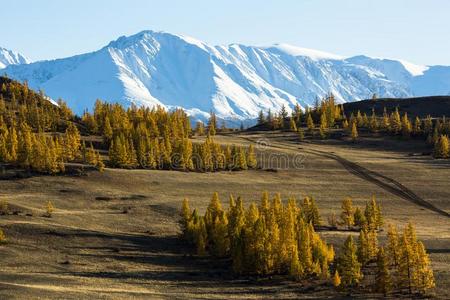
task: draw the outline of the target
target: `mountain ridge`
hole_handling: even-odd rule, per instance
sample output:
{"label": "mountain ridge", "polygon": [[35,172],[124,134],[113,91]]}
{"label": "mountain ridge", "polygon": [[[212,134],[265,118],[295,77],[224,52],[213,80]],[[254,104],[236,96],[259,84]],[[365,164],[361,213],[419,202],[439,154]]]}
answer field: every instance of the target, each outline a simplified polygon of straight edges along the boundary
{"label": "mountain ridge", "polygon": [[182,107],[196,119],[205,119],[210,111],[215,111],[220,118],[231,120],[242,120],[255,118],[260,110],[279,110],[283,105],[290,109],[298,103],[303,107],[312,105],[318,99],[332,92],[340,103],[369,98],[373,93],[383,97],[407,97],[427,95],[450,94],[450,66],[422,66],[399,60],[372,58],[364,55],[345,57],[321,51],[282,44],[261,47],[236,44],[213,46],[194,38],[162,32],[148,30],[129,36],[122,36],[96,51],[67,58],[33,63],[26,65],[12,65],[3,70],[14,79],[27,80],[31,87],[44,90],[52,99],[62,97],[78,113],[92,106],[96,98],[128,105],[132,104],[151,106],[158,105],[169,108]]}
{"label": "mountain ridge", "polygon": [[21,64],[27,64],[31,62],[30,60],[21,54],[17,52],[0,47],[0,69],[2,69],[10,65]]}

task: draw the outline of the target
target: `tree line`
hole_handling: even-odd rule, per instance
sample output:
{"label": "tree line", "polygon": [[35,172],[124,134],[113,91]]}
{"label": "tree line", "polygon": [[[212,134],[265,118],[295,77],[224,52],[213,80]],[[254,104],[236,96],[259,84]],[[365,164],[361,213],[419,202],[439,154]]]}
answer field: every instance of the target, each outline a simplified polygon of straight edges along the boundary
{"label": "tree line", "polygon": [[340,290],[359,289],[365,276],[369,278],[375,269],[374,279],[369,281],[371,290],[387,295],[393,292],[425,293],[434,287],[434,279],[428,255],[422,242],[417,240],[414,227],[411,223],[406,226],[402,235],[399,235],[396,227],[389,225],[386,245],[380,245],[377,234],[383,223],[381,208],[374,197],[368,202],[363,213],[354,208],[349,198],[342,202],[341,224],[349,227],[359,223],[359,235],[356,241],[350,234],[343,245],[336,245],[340,250],[336,256],[334,245],[326,243],[317,232],[322,222],[318,207],[312,197],[305,197],[299,205],[294,197],[290,197],[285,205],[278,193],[270,200],[269,193],[263,192],[259,205],[253,202],[245,209],[241,196],[236,199],[230,196],[228,209],[224,209],[217,193],[214,193],[204,215],[200,215],[197,209],[191,209],[188,199],[183,200],[180,215],[180,226],[182,230],[182,238],[195,249],[197,255],[210,255],[214,258],[230,258],[231,268],[236,275],[244,274],[261,276],[275,274],[284,274],[295,280],[316,279],[328,281]]}
{"label": "tree line", "polygon": [[[65,171],[65,163],[70,162],[90,164],[101,170],[105,167],[104,156],[108,158],[107,162],[109,167],[124,168],[168,169],[192,171],[246,170],[256,168],[257,164],[256,155],[254,147],[230,146],[221,145],[214,141],[217,124],[216,115],[212,113],[206,129],[207,136],[203,142],[193,143],[191,139],[193,133],[188,115],[181,109],[168,111],[160,107],[148,108],[132,106],[127,109],[120,105],[96,101],[92,113],[84,112],[81,118],[74,115],[62,100],[58,101],[58,106],[51,103],[42,92],[36,94],[26,85],[0,76],[0,163],[7,163],[40,172],[54,174]],[[88,141],[87,136],[100,136],[102,141],[93,143]]]}
{"label": "tree line", "polygon": [[0,96],[0,162],[13,164],[27,169],[31,169],[41,172],[54,174],[65,171],[65,162],[73,161],[76,157],[76,153],[79,146],[80,135],[76,126],[71,122],[73,115],[69,108],[61,100],[57,106],[49,102],[42,92],[37,93],[29,89],[26,83],[22,84],[0,76],[1,91]]}
{"label": "tree line", "polygon": [[102,136],[104,144],[107,147],[111,166],[123,168],[172,169],[191,171],[245,170],[257,167],[256,154],[253,146],[246,148],[239,146],[226,146],[218,144],[214,139],[216,132],[216,117],[212,113],[209,121],[207,135],[204,141],[200,143],[193,143],[191,139],[193,132],[190,125],[190,119],[183,110],[179,109],[168,111],[160,107],[150,108],[132,106],[128,109],[124,109],[121,105],[105,103],[98,100],[95,105],[93,114],[84,112],[82,119],[88,130],[89,134]]}
{"label": "tree line", "polygon": [[450,122],[444,115],[442,118],[432,118],[430,115],[422,119],[418,117],[410,118],[406,112],[402,116],[397,108],[389,114],[385,107],[382,115],[377,115],[374,109],[372,115],[368,115],[359,111],[347,115],[344,109],[343,105],[336,104],[335,97],[331,94],[321,100],[317,100],[313,108],[308,107],[303,110],[297,103],[289,117],[286,109],[283,105],[278,113],[273,113],[269,110],[266,115],[261,110],[257,121],[258,125],[264,125],[272,130],[282,129],[297,132],[301,141],[305,138],[305,134],[309,134],[312,137],[318,136],[323,139],[328,138],[332,128],[341,128],[348,131],[350,136],[353,141],[357,141],[360,130],[364,130],[369,133],[373,133],[399,136],[404,139],[417,138],[421,138],[434,147],[433,156],[437,158],[450,158],[449,144]]}

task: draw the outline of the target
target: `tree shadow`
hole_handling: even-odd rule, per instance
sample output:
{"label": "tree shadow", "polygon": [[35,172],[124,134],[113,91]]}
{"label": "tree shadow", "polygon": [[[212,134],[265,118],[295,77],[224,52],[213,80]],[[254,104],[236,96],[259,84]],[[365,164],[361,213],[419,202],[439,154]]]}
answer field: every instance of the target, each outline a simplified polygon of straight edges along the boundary
{"label": "tree shadow", "polygon": [[[206,289],[208,294],[227,297],[251,294],[259,297],[266,296],[276,296],[286,293],[311,295],[329,295],[334,293],[329,282],[316,280],[299,283],[287,280],[285,276],[280,275],[259,277],[255,276],[234,276],[230,267],[230,260],[213,258],[208,256],[201,257],[191,254],[192,248],[176,236],[157,236],[113,234],[91,231],[74,230],[69,233],[73,238],[90,240],[95,238],[95,245],[84,242],[78,244],[83,246],[67,247],[72,255],[100,262],[104,260],[109,262],[114,261],[120,262],[120,265],[140,265],[138,271],[130,269],[114,271],[106,269],[90,270],[74,270],[70,268],[56,272],[59,274],[92,279],[107,279],[118,280],[122,283],[135,284],[144,281],[160,281],[168,285],[168,296],[172,292],[179,293],[178,287],[188,288],[191,293],[203,293]],[[176,292],[170,290],[170,285],[177,286]],[[149,270],[141,271],[142,267],[146,268],[147,265]]]}

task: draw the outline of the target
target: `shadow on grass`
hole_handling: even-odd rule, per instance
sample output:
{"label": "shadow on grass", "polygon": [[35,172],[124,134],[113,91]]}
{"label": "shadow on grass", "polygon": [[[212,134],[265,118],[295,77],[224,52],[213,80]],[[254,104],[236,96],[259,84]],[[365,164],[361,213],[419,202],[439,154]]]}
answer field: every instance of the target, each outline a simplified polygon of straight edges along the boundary
{"label": "shadow on grass", "polygon": [[[232,275],[229,259],[214,259],[210,257],[200,257],[188,254],[192,251],[191,247],[175,236],[156,236],[113,234],[107,234],[99,232],[74,230],[70,234],[73,238],[90,240],[95,239],[95,245],[70,247],[73,255],[91,260],[106,261],[120,261],[120,266],[127,262],[131,265],[139,264],[141,269],[148,265],[148,271],[139,271],[129,270],[112,271],[107,269],[95,271],[62,271],[57,273],[71,276],[102,279],[115,279],[132,282],[137,281],[164,281],[174,285],[192,289],[194,293],[201,293],[203,289],[208,289],[208,294],[227,295],[241,295],[250,293],[254,295],[263,296],[275,295],[279,293],[293,293],[330,295],[334,293],[330,284],[325,281],[307,281],[300,283],[287,280],[285,276],[258,277],[254,276],[236,277]],[[157,266],[157,270],[151,270],[151,266]],[[167,293],[170,295],[170,288]]]}

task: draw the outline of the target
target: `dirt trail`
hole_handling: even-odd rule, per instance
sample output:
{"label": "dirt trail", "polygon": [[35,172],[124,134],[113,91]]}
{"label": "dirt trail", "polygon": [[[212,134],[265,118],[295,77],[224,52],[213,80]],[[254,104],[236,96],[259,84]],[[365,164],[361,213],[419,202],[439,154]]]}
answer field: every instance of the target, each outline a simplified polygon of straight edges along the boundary
{"label": "dirt trail", "polygon": [[414,192],[397,181],[391,178],[374,171],[367,169],[356,163],[350,161],[338,155],[317,150],[306,150],[307,153],[313,154],[336,160],[347,170],[351,173],[365,180],[375,184],[387,191],[404,199],[437,213],[446,217],[450,217],[450,214],[445,211],[438,208],[414,193]]}
{"label": "dirt trail", "polygon": [[[446,217],[450,217],[450,214],[444,210],[440,209],[416,194],[411,190],[394,179],[374,171],[368,169],[354,162],[348,160],[336,154],[310,148],[303,145],[303,152],[331,159],[338,162],[349,172],[360,178],[377,185],[383,189],[393,194],[413,203]],[[265,147],[277,148],[280,149],[294,151],[299,149],[295,146],[276,141],[270,141],[274,144],[265,145]],[[242,138],[251,142],[257,143],[259,142],[249,137],[241,136]]]}

